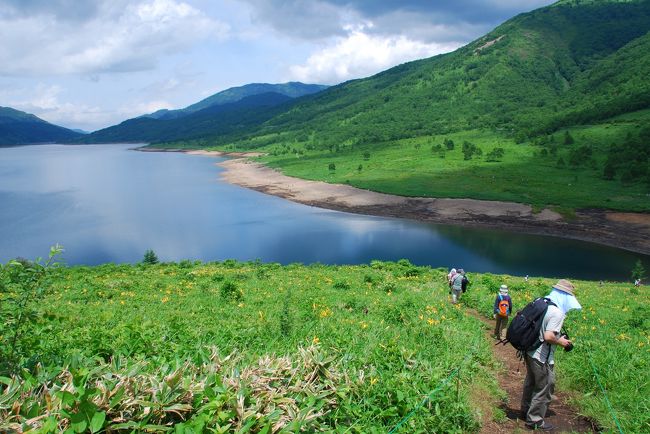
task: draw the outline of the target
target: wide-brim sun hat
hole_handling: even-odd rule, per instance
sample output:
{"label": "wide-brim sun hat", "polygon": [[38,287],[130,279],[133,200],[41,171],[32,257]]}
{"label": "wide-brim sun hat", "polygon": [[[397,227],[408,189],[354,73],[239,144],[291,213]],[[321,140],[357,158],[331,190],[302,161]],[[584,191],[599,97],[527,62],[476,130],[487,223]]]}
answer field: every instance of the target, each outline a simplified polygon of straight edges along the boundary
{"label": "wide-brim sun hat", "polygon": [[508,293],[508,289],[507,285],[501,285],[499,289],[500,294],[505,295],[509,294]]}
{"label": "wide-brim sun hat", "polygon": [[553,288],[558,290],[569,294],[573,296],[575,296],[574,292],[575,290],[575,286],[569,281],[565,279],[560,279],[554,286],[553,284]]}

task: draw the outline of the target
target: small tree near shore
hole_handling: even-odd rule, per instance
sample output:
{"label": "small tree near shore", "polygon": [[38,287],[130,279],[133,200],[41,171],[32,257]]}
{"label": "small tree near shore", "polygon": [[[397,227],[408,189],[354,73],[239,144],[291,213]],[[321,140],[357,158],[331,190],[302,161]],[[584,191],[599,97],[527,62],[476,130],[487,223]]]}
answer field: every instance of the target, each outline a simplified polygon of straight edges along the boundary
{"label": "small tree near shore", "polygon": [[633,269],[632,268],[631,276],[634,281],[638,280],[640,281],[646,278],[646,271],[641,261],[642,260],[637,260]]}
{"label": "small tree near shore", "polygon": [[152,249],[149,249],[145,252],[142,263],[149,265],[157,264],[159,261],[158,257]]}

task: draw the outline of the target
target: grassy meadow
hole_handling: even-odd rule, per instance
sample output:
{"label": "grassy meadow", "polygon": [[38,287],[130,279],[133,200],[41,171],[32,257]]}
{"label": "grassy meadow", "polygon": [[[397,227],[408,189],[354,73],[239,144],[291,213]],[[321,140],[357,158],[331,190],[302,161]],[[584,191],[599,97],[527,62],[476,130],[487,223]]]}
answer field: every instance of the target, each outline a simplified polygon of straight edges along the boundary
{"label": "grassy meadow", "polygon": [[[219,263],[188,262],[150,265],[112,265],[52,268],[36,285],[29,264],[12,263],[0,268],[1,352],[4,372],[0,378],[0,431],[65,432],[276,432],[319,431],[344,433],[401,432],[476,432],[485,420],[504,420],[491,398],[506,399],[493,374],[500,368],[491,355],[492,342],[485,337],[483,324],[471,315],[470,307],[489,316],[497,285],[509,283],[516,307],[549,289],[552,279],[533,278],[527,283],[518,277],[470,274],[472,284],[461,305],[450,305],[445,280],[446,270],[416,267],[404,260],[395,263],[377,262],[362,266],[287,265],[226,261]],[[593,362],[625,432],[648,430],[650,335],[647,289],[619,283],[576,282],[584,311],[569,318],[566,323],[577,349],[558,357],[560,388],[572,391],[577,407],[608,430],[616,429],[589,363]],[[29,315],[29,321],[21,321],[17,312]]]}
{"label": "grassy meadow", "polygon": [[[418,197],[444,197],[510,201],[534,205],[535,210],[550,207],[569,215],[577,208],[597,208],[645,212],[650,210],[647,187],[643,182],[623,182],[619,179],[606,180],[602,174],[610,145],[623,141],[630,134],[635,134],[641,124],[650,118],[650,109],[612,119],[602,124],[572,127],[528,142],[516,143],[514,139],[489,130],[473,130],[438,136],[426,136],[401,140],[380,145],[345,145],[327,150],[314,150],[308,142],[284,143],[280,137],[277,144],[257,149],[269,153],[258,160],[291,176],[334,183],[348,184],[360,188],[400,195]],[[467,160],[462,147],[466,141],[480,149],[481,155],[474,154]],[[487,155],[496,148],[504,150],[501,157],[491,158]],[[444,141],[454,141],[453,149],[448,149]],[[567,132],[574,143],[564,143]],[[590,155],[581,155],[581,148],[586,152]]]}

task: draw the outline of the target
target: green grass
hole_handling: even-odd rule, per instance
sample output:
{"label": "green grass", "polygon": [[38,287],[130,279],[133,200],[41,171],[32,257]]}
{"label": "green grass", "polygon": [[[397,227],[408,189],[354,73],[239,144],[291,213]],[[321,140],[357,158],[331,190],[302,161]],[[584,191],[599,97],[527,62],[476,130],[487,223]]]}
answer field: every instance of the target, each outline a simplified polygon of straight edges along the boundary
{"label": "green grass", "polygon": [[[495,384],[496,366],[482,324],[465,310],[467,304],[488,316],[498,285],[508,283],[517,309],[535,296],[546,294],[553,280],[533,277],[528,283],[511,276],[471,275],[473,283],[460,306],[449,304],[444,270],[413,266],[406,261],[395,263],[374,262],[368,266],[281,265],[229,261],[203,264],[186,261],[178,264],[136,265],[111,265],[63,268],[53,273],[42,299],[33,301],[36,314],[17,345],[23,369],[14,380],[0,377],[0,429],[39,427],[42,433],[93,427],[113,432],[171,430],[177,432],[232,431],[321,430],[339,432],[387,432],[407,417],[401,432],[476,432],[483,414],[500,415],[486,410],[485,396],[504,397]],[[616,283],[576,282],[584,312],[570,315],[565,323],[576,343],[574,352],[558,355],[558,376],[562,390],[571,390],[579,410],[610,430],[615,427],[589,363],[591,358],[616,413],[626,432],[640,432],[648,429],[650,330],[647,291]],[[1,309],[8,309],[21,287],[9,265],[0,269]],[[2,355],[9,350],[12,325],[6,310],[0,336]]]}
{"label": "green grass", "polygon": [[[562,208],[569,215],[578,208],[597,208],[636,211],[650,211],[650,201],[646,195],[647,186],[642,183],[624,184],[618,179],[609,181],[602,178],[605,152],[612,143],[623,140],[628,133],[636,131],[641,123],[649,118],[649,111],[644,111],[597,125],[576,127],[556,133],[553,137],[556,149],[556,155],[547,152],[554,144],[517,143],[492,132],[478,130],[441,136],[408,139],[378,146],[342,146],[338,152],[308,150],[308,144],[274,145],[260,149],[270,154],[258,159],[290,176],[334,183],[347,184],[360,188],[404,196],[466,198],[509,201],[530,204],[540,210],[546,207]],[[575,167],[568,166],[571,151],[583,145],[594,147],[594,160]],[[473,156],[471,160],[464,160],[462,145],[465,140],[475,144],[484,151],[482,157]],[[487,162],[486,154],[496,147],[503,148],[505,153],[501,161]],[[564,132],[569,131],[576,143],[563,145]],[[455,145],[453,150],[445,150],[443,139],[452,139]],[[434,145],[441,145],[444,151],[431,151]],[[560,157],[568,164],[558,167]],[[335,170],[329,170],[330,164],[335,164]]]}
{"label": "green grass", "polygon": [[[254,432],[270,425],[290,429],[298,414],[305,415],[301,429],[346,432],[386,432],[417,407],[432,390],[439,388],[432,400],[406,422],[405,431],[434,432],[476,431],[478,424],[478,409],[470,404],[472,389],[496,390],[494,380],[486,373],[493,368],[489,343],[483,340],[480,322],[446,301],[446,292],[431,285],[442,278],[445,271],[414,267],[407,263],[352,267],[225,263],[221,264],[75,267],[60,270],[41,306],[40,321],[31,325],[21,348],[24,364],[41,373],[33,385],[24,372],[22,388],[15,384],[9,390],[23,390],[8,401],[20,402],[25,412],[10,417],[0,404],[0,419],[21,424],[34,414],[41,414],[48,398],[62,404],[50,415],[59,430],[70,425],[70,414],[90,398],[72,390],[64,403],[56,393],[46,397],[39,385],[45,383],[53,392],[62,388],[67,379],[92,390],[93,414],[103,411],[106,421],[103,428],[122,428],[119,415],[133,398],[148,402],[159,411],[147,418],[145,403],[129,409],[134,427],[144,429],[145,425],[171,426],[185,420],[194,425],[206,417],[205,427],[232,425],[237,432],[249,424]],[[119,381],[107,382],[105,378],[121,378],[139,385],[143,393],[128,393],[112,407],[100,404],[106,391],[116,388]],[[176,374],[183,378],[163,398],[151,390],[151,384]],[[218,410],[214,415],[204,408],[216,399]],[[7,283],[8,294],[17,289]],[[214,359],[224,368],[214,368]],[[172,405],[182,405],[175,414]],[[9,342],[2,340],[5,351]],[[453,382],[445,383],[451,374]]]}
{"label": "green grass", "polygon": [[[645,287],[635,288],[632,284],[624,283],[575,281],[577,288],[577,296],[584,310],[570,312],[564,324],[575,345],[574,351],[567,353],[559,350],[556,354],[556,370],[560,389],[572,391],[572,403],[585,415],[596,421],[608,432],[618,432],[615,417],[625,432],[646,432],[650,427],[650,317],[647,307],[650,302],[650,295]],[[557,280],[534,277],[527,282],[520,278],[486,274],[474,279],[474,284],[464,301],[486,316],[491,316],[494,298],[500,284],[505,283],[509,286],[515,309],[518,310],[535,297],[548,295],[551,285]],[[612,406],[610,410],[596,379],[600,381]]]}

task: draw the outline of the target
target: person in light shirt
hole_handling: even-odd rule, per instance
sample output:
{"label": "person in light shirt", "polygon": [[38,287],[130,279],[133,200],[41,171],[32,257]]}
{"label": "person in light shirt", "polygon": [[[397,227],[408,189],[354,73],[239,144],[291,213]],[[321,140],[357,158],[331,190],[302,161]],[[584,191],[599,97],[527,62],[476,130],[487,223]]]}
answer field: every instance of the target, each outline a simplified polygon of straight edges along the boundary
{"label": "person in light shirt", "polygon": [[524,357],[527,370],[521,405],[522,416],[525,416],[527,428],[551,431],[554,427],[544,420],[555,385],[554,360],[554,354],[556,346],[560,346],[567,350],[574,348],[572,342],[560,332],[567,312],[574,309],[578,310],[582,307],[574,295],[575,287],[570,281],[562,279],[555,284],[547,298],[551,300],[555,305],[550,304],[543,319],[539,339],[542,343],[537,349],[527,352]]}

